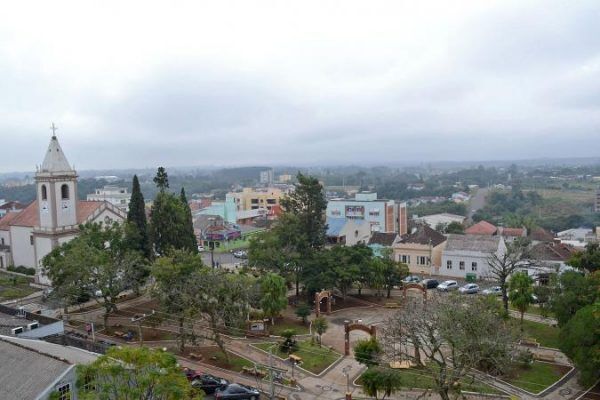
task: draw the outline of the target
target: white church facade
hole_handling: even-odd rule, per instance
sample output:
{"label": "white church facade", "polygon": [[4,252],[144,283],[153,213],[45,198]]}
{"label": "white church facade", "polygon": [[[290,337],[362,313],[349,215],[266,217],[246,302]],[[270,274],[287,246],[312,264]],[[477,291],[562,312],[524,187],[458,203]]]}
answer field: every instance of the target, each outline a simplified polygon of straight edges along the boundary
{"label": "white church facade", "polygon": [[50,283],[42,271],[42,259],[55,248],[77,236],[80,225],[89,222],[96,223],[123,222],[126,217],[125,212],[105,201],[89,201],[79,200],[77,194],[77,173],[68,163],[56,136],[52,137],[42,165],[38,168],[35,176],[36,186],[36,200],[20,212],[9,213],[0,220],[0,268],[6,268],[10,265],[32,267],[36,269],[36,282],[44,284]]}

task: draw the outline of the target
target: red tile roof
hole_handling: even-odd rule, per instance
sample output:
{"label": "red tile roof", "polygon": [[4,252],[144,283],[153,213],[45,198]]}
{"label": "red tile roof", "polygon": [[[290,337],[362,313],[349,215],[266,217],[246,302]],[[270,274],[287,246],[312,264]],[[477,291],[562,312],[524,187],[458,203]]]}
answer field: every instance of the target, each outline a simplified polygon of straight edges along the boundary
{"label": "red tile roof", "polygon": [[503,228],[502,231],[502,236],[521,237],[525,236],[525,229],[521,228]]}
{"label": "red tile roof", "polygon": [[486,235],[494,235],[497,231],[497,227],[490,223],[483,220],[475,224],[465,230],[465,234]]}
{"label": "red tile roof", "polygon": [[17,201],[10,201],[6,203],[1,205],[0,204],[0,209],[9,210],[21,210],[25,208],[27,206]]}
{"label": "red tile roof", "polygon": [[[30,227],[39,226],[39,218],[38,205],[37,201],[34,201],[24,210],[18,213],[16,219],[15,217],[9,225],[18,226],[25,226]],[[102,201],[87,201],[79,200],[77,206],[77,223],[80,224],[84,222],[101,206],[106,202]]]}
{"label": "red tile roof", "polygon": [[4,217],[0,218],[0,230],[8,230],[11,223],[21,212],[8,212]]}

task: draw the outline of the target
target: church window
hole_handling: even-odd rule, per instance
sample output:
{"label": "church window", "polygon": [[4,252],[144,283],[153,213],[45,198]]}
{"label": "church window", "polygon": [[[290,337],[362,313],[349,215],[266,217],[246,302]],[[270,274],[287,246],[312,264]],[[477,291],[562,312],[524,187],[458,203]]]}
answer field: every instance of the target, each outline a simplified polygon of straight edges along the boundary
{"label": "church window", "polygon": [[47,190],[46,185],[42,185],[41,188],[41,196],[42,200],[47,200]]}
{"label": "church window", "polygon": [[33,245],[34,245],[34,236],[32,235],[30,235],[30,244]]}
{"label": "church window", "polygon": [[63,184],[61,187],[61,198],[64,200],[69,199],[69,187],[67,184]]}

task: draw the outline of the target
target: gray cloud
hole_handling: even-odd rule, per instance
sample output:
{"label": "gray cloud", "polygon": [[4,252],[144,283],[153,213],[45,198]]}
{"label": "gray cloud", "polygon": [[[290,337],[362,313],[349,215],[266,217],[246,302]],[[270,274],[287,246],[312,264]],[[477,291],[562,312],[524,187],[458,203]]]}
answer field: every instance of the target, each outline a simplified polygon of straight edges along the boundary
{"label": "gray cloud", "polygon": [[[306,34],[310,41],[290,27],[279,25],[282,41],[275,31],[249,50],[234,44],[243,38],[228,39],[204,55],[202,47],[177,58],[165,50],[148,53],[152,63],[117,60],[120,65],[90,73],[75,60],[49,69],[44,50],[35,45],[15,52],[10,35],[0,30],[0,156],[0,171],[27,170],[40,161],[49,136],[47,127],[52,119],[59,123],[59,135],[70,160],[80,168],[97,168],[196,165],[383,163],[405,161],[505,159],[568,156],[596,156],[600,143],[600,24],[600,12],[596,2],[543,2],[500,2],[457,22],[448,17],[448,27],[427,26],[429,20],[410,38],[392,22],[381,22],[382,33],[363,32],[364,38],[349,29],[347,38],[335,30],[335,21],[322,36]],[[411,22],[411,15],[399,15],[397,25]]]}

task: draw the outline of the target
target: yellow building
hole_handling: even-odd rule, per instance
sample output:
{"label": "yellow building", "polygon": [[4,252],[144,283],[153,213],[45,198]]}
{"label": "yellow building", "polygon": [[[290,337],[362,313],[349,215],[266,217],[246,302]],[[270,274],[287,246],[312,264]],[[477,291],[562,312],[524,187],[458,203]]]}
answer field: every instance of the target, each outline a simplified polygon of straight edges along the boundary
{"label": "yellow building", "polygon": [[228,199],[232,198],[236,205],[238,211],[244,211],[260,209],[265,209],[270,210],[275,206],[279,206],[280,199],[286,195],[281,189],[269,187],[267,188],[245,188],[240,192],[231,192],[226,195]]}
{"label": "yellow building", "polygon": [[445,247],[446,241],[445,236],[426,225],[418,227],[416,232],[404,236],[395,242],[392,247],[395,260],[406,264],[409,268],[410,273],[423,275],[430,274],[437,274],[441,265],[442,253]]}

